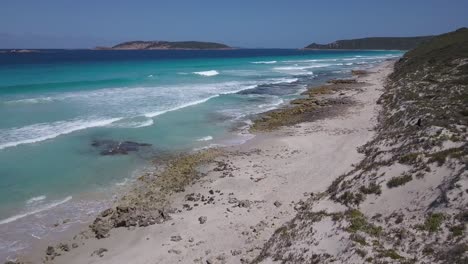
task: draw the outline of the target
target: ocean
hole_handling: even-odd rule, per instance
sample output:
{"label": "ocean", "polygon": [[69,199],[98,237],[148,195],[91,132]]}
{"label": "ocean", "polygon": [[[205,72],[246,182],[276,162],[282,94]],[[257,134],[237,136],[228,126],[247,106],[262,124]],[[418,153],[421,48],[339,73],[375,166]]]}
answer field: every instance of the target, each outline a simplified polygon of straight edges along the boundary
{"label": "ocean", "polygon": [[[331,78],[350,77],[351,70],[368,68],[387,59],[396,58],[404,54],[399,51],[315,51],[274,49],[200,50],[112,51],[76,50],[43,50],[37,53],[0,53],[0,259],[5,259],[29,248],[34,241],[58,234],[79,223],[86,222],[109,204],[119,191],[145,170],[152,159],[162,154],[183,152],[212,147],[240,144],[253,137],[247,130],[256,114],[276,108],[295,98],[310,85],[317,85]],[[125,155],[105,155],[96,142],[121,142],[125,141],[149,144]]]}

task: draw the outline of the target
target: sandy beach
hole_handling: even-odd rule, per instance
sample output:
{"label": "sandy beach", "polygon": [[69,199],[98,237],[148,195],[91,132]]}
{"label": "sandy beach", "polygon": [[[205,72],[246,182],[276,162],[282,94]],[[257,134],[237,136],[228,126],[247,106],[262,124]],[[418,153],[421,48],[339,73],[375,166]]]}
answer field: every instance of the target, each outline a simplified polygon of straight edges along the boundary
{"label": "sandy beach", "polygon": [[[270,132],[260,133],[253,139],[242,145],[225,149],[211,161],[198,169],[203,176],[179,192],[172,194],[170,198],[171,218],[163,223],[142,227],[118,228],[111,229],[109,237],[101,239],[90,237],[86,233],[64,242],[67,248],[59,247],[54,252],[55,258],[47,257],[49,263],[249,263],[255,258],[276,229],[292,218],[300,208],[305,200],[325,190],[337,177],[353,168],[352,165],[362,160],[362,155],[357,152],[357,148],[372,138],[379,108],[377,100],[382,93],[385,80],[392,70],[393,62],[388,61],[371,70],[370,74],[357,77],[357,81],[364,84],[322,96],[329,99],[346,98],[353,102],[337,111],[316,120],[278,129]],[[43,258],[45,254],[41,256],[35,255],[27,258]]]}

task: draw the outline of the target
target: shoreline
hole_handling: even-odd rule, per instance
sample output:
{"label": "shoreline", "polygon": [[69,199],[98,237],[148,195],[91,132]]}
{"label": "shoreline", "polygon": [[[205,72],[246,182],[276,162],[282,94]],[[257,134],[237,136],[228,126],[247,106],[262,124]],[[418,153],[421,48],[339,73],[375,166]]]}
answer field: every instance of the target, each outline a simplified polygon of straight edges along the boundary
{"label": "shoreline", "polygon": [[[139,257],[138,262],[157,259],[165,263],[171,263],[183,259],[189,261],[196,260],[200,262],[211,258],[230,263],[252,260],[275,229],[293,217],[302,199],[307,199],[311,193],[322,191],[337,177],[351,168],[361,157],[355,149],[369,140],[373,133],[371,128],[376,121],[376,99],[379,95],[384,75],[389,74],[391,62],[385,62],[370,70],[374,73],[357,77],[358,81],[368,81],[370,85],[354,87],[350,90],[336,91],[319,96],[332,99],[349,97],[354,103],[345,106],[336,113],[268,132],[260,132],[252,139],[240,145],[223,148],[222,153],[203,161],[204,167],[195,162],[193,168],[200,169],[202,177],[194,181],[190,179],[187,186],[168,194],[170,201],[169,215],[172,219],[163,219],[162,223],[143,227],[130,227],[130,231],[124,228],[111,228],[110,237],[104,239],[86,238],[89,234],[67,243],[76,243],[78,247],[68,250],[57,250],[61,256],[55,257],[51,263],[73,263],[94,262],[125,263],[135,260],[128,256],[146,251],[146,255]],[[337,167],[325,168],[330,156],[336,158],[342,158],[343,164]],[[238,236],[225,241],[222,234],[228,230]],[[308,176],[301,168],[318,177],[311,183],[306,183]],[[91,254],[98,248],[104,248],[109,251],[101,252],[102,258]],[[347,123],[349,118],[362,119],[359,127],[354,123]],[[42,258],[39,253],[25,256],[25,260]],[[310,155],[320,161],[314,165]],[[331,178],[317,175],[318,173],[332,176]],[[364,111],[365,118],[357,114]],[[343,140],[342,145],[337,144],[338,139]],[[151,245],[159,247],[150,250]],[[293,195],[289,190],[297,190]],[[229,219],[230,223],[226,223],[225,219]]]}

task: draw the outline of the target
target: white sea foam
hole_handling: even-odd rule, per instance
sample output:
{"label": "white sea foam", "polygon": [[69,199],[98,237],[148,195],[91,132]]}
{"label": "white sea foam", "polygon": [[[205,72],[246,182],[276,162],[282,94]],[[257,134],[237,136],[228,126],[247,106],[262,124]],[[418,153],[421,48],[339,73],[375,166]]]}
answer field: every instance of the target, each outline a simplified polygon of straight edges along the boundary
{"label": "white sea foam", "polygon": [[339,59],[308,59],[306,60],[290,60],[284,61],[282,62],[289,63],[299,63],[316,62],[325,62],[332,61],[336,61]]}
{"label": "white sea foam", "polygon": [[6,101],[5,104],[11,105],[12,104],[33,104],[46,103],[54,101],[55,100],[51,97],[38,97],[36,98],[30,98],[15,100],[10,101]]}
{"label": "white sea foam", "polygon": [[192,150],[197,151],[204,150],[212,148],[220,147],[224,147],[227,146],[223,144],[219,144],[211,143],[213,144],[208,144],[210,145],[206,146],[199,148],[195,148]]}
{"label": "white sea foam", "polygon": [[250,63],[257,64],[274,64],[278,62],[276,61],[254,61],[256,62],[252,62]]}
{"label": "white sea foam", "polygon": [[271,80],[271,82],[266,83],[268,84],[272,84],[289,83],[293,83],[298,81],[298,78],[279,78],[277,79]]}
{"label": "white sea foam", "polygon": [[121,186],[125,186],[129,181],[128,177],[127,179],[126,177],[123,181],[119,182],[118,182],[114,185]]}
{"label": "white sea foam", "polygon": [[2,129],[0,131],[0,149],[17,146],[23,144],[34,143],[54,138],[66,134],[72,133],[72,132],[89,128],[96,127],[105,126],[121,119],[122,118],[110,118],[108,119],[80,120],[82,119],[67,121],[59,121],[51,123],[40,123],[18,128]]}
{"label": "white sea foam", "polygon": [[[281,98],[276,98],[278,99],[273,102],[268,104],[261,104],[257,107],[262,109],[262,111],[266,111],[274,109],[278,106],[284,103],[284,100]],[[268,109],[265,109],[266,108]]]}
{"label": "white sea foam", "polygon": [[0,221],[0,225],[6,224],[17,220],[31,215],[36,214],[43,211],[49,210],[55,207],[65,203],[71,200],[73,196],[69,196],[65,198],[65,199],[48,204],[44,206],[27,212],[12,216],[8,218],[1,220]]}
{"label": "white sea foam", "polygon": [[41,238],[41,237],[34,234],[31,234],[31,236],[35,238],[40,240]]}
{"label": "white sea foam", "polygon": [[211,136],[207,136],[197,139],[197,141],[208,141],[213,140],[213,137]]}
{"label": "white sea foam", "polygon": [[132,119],[126,120],[128,119],[122,119],[116,122],[110,124],[107,126],[122,128],[138,128],[150,126],[154,124],[154,120],[150,118],[146,117],[144,118],[138,118]]}
{"label": "white sea foam", "polygon": [[84,129],[107,126],[136,128],[153,125],[154,120],[148,119],[168,112],[203,103],[213,98],[223,95],[236,93],[243,90],[255,88],[259,85],[268,84],[289,83],[297,81],[297,78],[273,78],[259,81],[234,81],[221,83],[207,84],[149,87],[123,88],[110,88],[91,91],[71,92],[55,95],[53,100],[62,100],[68,103],[82,106],[104,115],[118,115],[118,118],[100,118],[92,116],[52,122],[31,124],[26,126],[0,129],[0,150],[11,147],[43,141]]}
{"label": "white sea foam", "polygon": [[158,111],[147,113],[144,114],[145,117],[149,117],[150,118],[158,116],[163,114],[181,109],[187,107],[203,103],[209,100],[218,96],[220,95],[214,95],[200,100],[198,100],[177,106],[170,109]]}
{"label": "white sea foam", "polygon": [[287,74],[300,76],[301,75],[313,75],[313,71],[308,71],[307,69],[311,68],[309,67],[303,67],[292,66],[288,67],[280,67],[272,68],[276,71]]}
{"label": "white sea foam", "polygon": [[306,70],[317,68],[329,67],[335,64],[324,64],[300,65],[296,64],[292,66],[277,67],[273,68],[273,69],[277,71],[291,74],[296,75],[304,74],[309,75],[314,73]]}
{"label": "white sea foam", "polygon": [[26,201],[26,204],[32,204],[46,199],[46,196],[44,195],[39,196],[33,197]]}
{"label": "white sea foam", "polygon": [[195,74],[208,77],[215,76],[219,74],[219,72],[215,70],[211,70],[207,71],[203,71],[197,72],[192,72]]}

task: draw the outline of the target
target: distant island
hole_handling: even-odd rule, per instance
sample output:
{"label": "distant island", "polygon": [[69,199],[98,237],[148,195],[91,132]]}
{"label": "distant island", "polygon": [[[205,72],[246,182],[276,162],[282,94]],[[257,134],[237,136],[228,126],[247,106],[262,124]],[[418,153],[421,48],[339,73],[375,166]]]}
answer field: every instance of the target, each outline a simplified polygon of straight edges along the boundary
{"label": "distant island", "polygon": [[432,36],[421,36],[417,37],[373,37],[356,39],[344,40],[339,40],[331,43],[325,44],[321,44],[313,43],[305,47],[304,49],[333,49],[356,50],[409,50],[414,48],[420,44],[434,37]]}
{"label": "distant island", "polygon": [[231,49],[233,48],[225,44],[210,42],[188,41],[178,41],[174,42],[166,41],[131,41],[118,44],[112,47],[97,47],[94,49],[101,50],[168,50],[172,49],[183,50],[203,50],[226,49]]}

